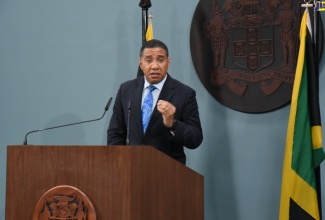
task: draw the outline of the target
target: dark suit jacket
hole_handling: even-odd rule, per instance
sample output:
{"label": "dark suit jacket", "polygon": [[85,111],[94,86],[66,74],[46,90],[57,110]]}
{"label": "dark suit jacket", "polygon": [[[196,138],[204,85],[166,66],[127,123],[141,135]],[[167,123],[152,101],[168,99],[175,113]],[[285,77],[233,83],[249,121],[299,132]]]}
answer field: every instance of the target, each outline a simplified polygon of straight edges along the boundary
{"label": "dark suit jacket", "polygon": [[174,135],[169,130],[163,123],[162,115],[155,106],[145,135],[142,128],[141,107],[142,95],[144,83],[144,77],[139,77],[121,84],[116,97],[112,115],[107,133],[107,145],[126,145],[128,117],[128,107],[130,102],[129,127],[129,135],[130,145],[150,145],[161,151],[184,164],[186,163],[186,158],[183,147],[194,149],[200,145],[203,139],[202,131],[196,98],[196,93],[193,89],[174,79],[167,73],[167,78],[158,99],[167,101],[173,104],[176,108],[175,119],[177,120],[173,131]]}

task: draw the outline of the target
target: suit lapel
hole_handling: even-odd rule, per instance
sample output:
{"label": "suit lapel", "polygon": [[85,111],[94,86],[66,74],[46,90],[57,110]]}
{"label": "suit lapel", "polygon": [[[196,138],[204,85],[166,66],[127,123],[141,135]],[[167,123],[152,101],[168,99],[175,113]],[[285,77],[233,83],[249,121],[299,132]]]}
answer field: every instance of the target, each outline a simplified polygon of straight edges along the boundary
{"label": "suit lapel", "polygon": [[[174,83],[172,78],[168,75],[167,74],[167,78],[162,89],[158,98],[158,100],[161,100],[170,101],[170,100],[174,94]],[[160,116],[161,118],[161,113],[158,111],[156,105],[154,109],[148,125],[147,131],[149,131],[151,127],[156,121]],[[142,121],[141,117],[140,115],[140,118]]]}

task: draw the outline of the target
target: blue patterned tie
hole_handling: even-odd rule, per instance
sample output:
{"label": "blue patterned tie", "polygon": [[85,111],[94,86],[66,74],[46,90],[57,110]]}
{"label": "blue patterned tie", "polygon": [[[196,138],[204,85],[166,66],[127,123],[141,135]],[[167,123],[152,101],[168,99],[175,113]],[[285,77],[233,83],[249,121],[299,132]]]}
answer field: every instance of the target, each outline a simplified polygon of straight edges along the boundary
{"label": "blue patterned tie", "polygon": [[146,130],[149,122],[152,110],[153,104],[153,100],[152,91],[156,89],[156,87],[152,85],[150,85],[147,87],[149,91],[143,102],[142,109],[142,118],[143,132],[145,133]]}

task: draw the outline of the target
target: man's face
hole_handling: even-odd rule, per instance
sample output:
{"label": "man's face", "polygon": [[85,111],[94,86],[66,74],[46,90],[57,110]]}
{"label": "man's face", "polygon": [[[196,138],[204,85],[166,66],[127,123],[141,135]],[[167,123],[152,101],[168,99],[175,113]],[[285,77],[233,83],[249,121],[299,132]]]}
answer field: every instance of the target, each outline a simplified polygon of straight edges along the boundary
{"label": "man's face", "polygon": [[139,61],[139,65],[140,67],[144,73],[146,79],[150,84],[154,84],[158,83],[163,80],[167,73],[168,68],[170,63],[170,58],[166,56],[166,52],[164,49],[160,48],[145,48],[141,57]]}

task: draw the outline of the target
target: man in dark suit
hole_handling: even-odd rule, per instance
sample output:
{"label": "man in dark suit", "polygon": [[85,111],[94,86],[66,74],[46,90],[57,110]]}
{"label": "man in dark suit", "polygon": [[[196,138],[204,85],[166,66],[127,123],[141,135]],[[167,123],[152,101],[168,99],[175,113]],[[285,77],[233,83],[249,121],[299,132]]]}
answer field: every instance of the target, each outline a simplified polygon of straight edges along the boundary
{"label": "man in dark suit", "polygon": [[[139,65],[144,73],[144,76],[122,83],[118,91],[115,101],[113,112],[107,132],[107,145],[150,145],[182,163],[186,164],[186,158],[183,147],[194,149],[200,145],[203,139],[202,131],[196,98],[196,93],[193,89],[174,79],[167,73],[168,68],[170,64],[170,59],[168,55],[168,48],[163,42],[155,39],[145,42],[140,51],[140,56]],[[147,114],[149,120],[148,124],[142,117]],[[148,105],[149,95],[151,99],[152,106]],[[144,113],[145,108],[150,109],[149,113]],[[148,90],[153,87],[152,91]]]}

